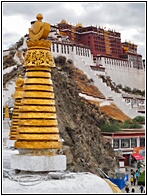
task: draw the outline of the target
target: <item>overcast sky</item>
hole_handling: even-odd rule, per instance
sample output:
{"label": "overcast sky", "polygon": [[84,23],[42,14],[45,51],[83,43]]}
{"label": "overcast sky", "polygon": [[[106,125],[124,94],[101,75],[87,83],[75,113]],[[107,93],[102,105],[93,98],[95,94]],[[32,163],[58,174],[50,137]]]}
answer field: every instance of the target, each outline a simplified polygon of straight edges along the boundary
{"label": "overcast sky", "polygon": [[138,53],[142,55],[145,59],[145,53],[146,43],[145,38],[146,32],[145,17],[146,19],[145,6],[145,2],[126,2],[112,2],[108,3],[102,2],[44,2],[2,2],[3,11],[2,20],[3,42],[3,49],[7,49],[13,44],[18,41],[21,37],[28,33],[28,28],[30,28],[30,21],[36,20],[36,16],[38,13],[42,13],[44,22],[48,22],[53,25],[59,23],[64,18],[69,24],[73,24],[82,23],[83,26],[87,26],[91,25],[101,27],[108,29],[114,30],[121,33],[121,42],[130,41],[130,42],[138,45]]}

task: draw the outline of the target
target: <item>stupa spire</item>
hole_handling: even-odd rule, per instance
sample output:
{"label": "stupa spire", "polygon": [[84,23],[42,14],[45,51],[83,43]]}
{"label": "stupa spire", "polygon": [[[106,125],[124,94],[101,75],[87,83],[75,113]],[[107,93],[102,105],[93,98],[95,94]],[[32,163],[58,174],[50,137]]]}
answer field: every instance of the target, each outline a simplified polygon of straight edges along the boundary
{"label": "stupa spire", "polygon": [[9,119],[10,118],[9,115],[9,109],[7,104],[5,107],[5,113],[4,117],[5,119]]}
{"label": "stupa spire", "polygon": [[15,143],[15,148],[17,148],[20,153],[27,154],[28,153],[42,155],[54,155],[61,148],[61,144],[59,134],[57,118],[55,105],[55,101],[51,76],[51,67],[55,67],[54,59],[49,48],[51,43],[49,40],[46,40],[47,36],[47,32],[50,33],[50,24],[42,22],[43,15],[39,14],[35,17],[39,20],[33,24],[33,28],[29,29],[29,34],[30,40],[27,41],[28,51],[26,52],[24,66],[26,69],[25,79],[24,84],[21,105],[19,108],[19,125],[17,131],[18,132],[17,139]]}
{"label": "stupa spire", "polygon": [[19,106],[21,105],[21,101],[23,89],[24,80],[20,74],[15,82],[16,85],[15,90],[13,97],[15,100],[13,111],[12,116],[12,120],[10,130],[10,135],[9,133],[10,139],[11,140],[16,140],[17,132],[18,125],[19,115]]}

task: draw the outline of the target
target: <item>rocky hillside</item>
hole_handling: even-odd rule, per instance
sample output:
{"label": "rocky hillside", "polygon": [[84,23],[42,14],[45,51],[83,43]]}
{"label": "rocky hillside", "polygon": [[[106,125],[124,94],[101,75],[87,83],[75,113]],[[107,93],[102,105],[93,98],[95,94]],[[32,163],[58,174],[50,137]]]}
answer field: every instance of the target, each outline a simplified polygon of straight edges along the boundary
{"label": "rocky hillside", "polygon": [[[100,175],[99,174],[98,168],[100,168],[107,174],[111,177],[111,176],[115,175],[115,168],[117,168],[117,163],[114,159],[114,154],[109,140],[105,139],[102,135],[99,127],[104,124],[106,120],[112,121],[117,120],[122,121],[122,114],[126,118],[122,112],[121,113],[120,119],[112,117],[114,115],[105,114],[105,110],[101,111],[98,102],[97,104],[84,98],[79,96],[79,92],[80,93],[100,98],[104,98],[101,92],[93,85],[93,81],[89,80],[85,74],[81,71],[76,68],[71,64],[62,64],[62,65],[58,63],[56,68],[52,69],[52,77],[55,95],[57,114],[60,133],[63,140],[63,151],[61,152],[67,156],[67,170],[78,172],[87,171]],[[24,70],[21,65],[17,70],[13,70],[11,74],[7,74],[5,81],[9,81],[13,74],[18,76],[20,74],[24,77]],[[110,111],[113,113],[112,107],[110,107]],[[116,116],[118,116],[116,111]]]}
{"label": "rocky hillside", "polygon": [[72,66],[61,66],[61,69],[53,69],[52,77],[53,81],[55,96],[59,128],[61,136],[64,140],[63,147],[63,153],[67,155],[68,161],[67,168],[71,171],[90,171],[98,174],[97,167],[102,168],[104,172],[108,173],[110,175],[114,173],[114,169],[117,167],[117,163],[113,160],[114,156],[111,146],[110,142],[104,138],[101,134],[99,127],[105,123],[105,119],[98,108],[85,99],[79,96],[80,91],[81,92],[80,88],[77,84],[73,77],[76,69]]}

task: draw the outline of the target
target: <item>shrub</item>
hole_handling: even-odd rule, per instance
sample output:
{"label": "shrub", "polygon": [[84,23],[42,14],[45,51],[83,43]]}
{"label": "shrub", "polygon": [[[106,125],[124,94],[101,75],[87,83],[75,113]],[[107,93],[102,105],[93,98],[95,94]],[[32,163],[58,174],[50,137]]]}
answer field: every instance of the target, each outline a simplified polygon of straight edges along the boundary
{"label": "shrub", "polygon": [[132,128],[130,129],[135,128],[142,128],[142,125],[137,123],[133,123],[131,124],[130,124],[129,128]]}
{"label": "shrub", "polygon": [[23,45],[24,38],[22,36],[19,41],[16,43],[16,47],[18,48]]}
{"label": "shrub", "polygon": [[119,84],[116,86],[120,89],[122,89],[123,88],[121,84]]}
{"label": "shrub", "polygon": [[139,175],[138,181],[138,185],[141,185],[145,186],[145,172],[144,170],[140,176]]}
{"label": "shrub", "polygon": [[144,90],[142,91],[141,92],[141,96],[143,96],[144,98],[145,94],[145,90]]}
{"label": "shrub", "polygon": [[9,53],[9,55],[14,56],[14,55],[16,51],[15,50],[11,50]]}
{"label": "shrub", "polygon": [[122,123],[121,128],[125,128],[129,129],[136,128],[142,128],[142,125],[141,125],[136,122],[131,122],[131,120],[127,119],[129,120],[125,120],[123,124]]}
{"label": "shrub", "polygon": [[119,123],[112,123],[114,124],[107,122],[106,121],[105,125],[101,126],[101,131],[104,132],[116,132],[121,130],[120,127]]}
{"label": "shrub", "polygon": [[123,88],[121,89],[128,93],[131,93],[131,88],[127,86],[126,86]]}
{"label": "shrub", "polygon": [[59,56],[55,59],[55,63],[62,65],[61,66],[66,64],[66,57],[64,56]]}
{"label": "shrub", "polygon": [[145,117],[143,116],[135,116],[137,117],[133,118],[133,122],[145,122]]}
{"label": "shrub", "polygon": [[67,62],[70,66],[71,65],[73,64],[73,61],[70,59],[68,59]]}

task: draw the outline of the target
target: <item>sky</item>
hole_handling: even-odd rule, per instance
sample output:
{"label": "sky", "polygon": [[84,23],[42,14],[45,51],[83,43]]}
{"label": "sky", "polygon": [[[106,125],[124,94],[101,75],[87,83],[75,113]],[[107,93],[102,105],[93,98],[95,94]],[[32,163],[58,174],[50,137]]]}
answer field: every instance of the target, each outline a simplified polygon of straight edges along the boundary
{"label": "sky", "polygon": [[145,10],[147,5],[143,2],[114,2],[87,2],[89,1],[81,2],[69,2],[63,1],[55,2],[44,2],[35,2],[19,1],[17,2],[2,2],[2,21],[3,49],[8,49],[12,45],[16,43],[22,37],[26,34],[31,26],[30,22],[36,20],[36,15],[40,12],[43,16],[43,22],[47,22],[53,25],[60,23],[62,19],[66,20],[70,24],[75,25],[78,23],[82,23],[83,26],[95,26],[117,31],[121,33],[121,42],[128,41],[137,45],[138,45],[138,54],[141,54],[143,59],[145,58],[146,42],[146,23],[145,25],[146,14]]}

